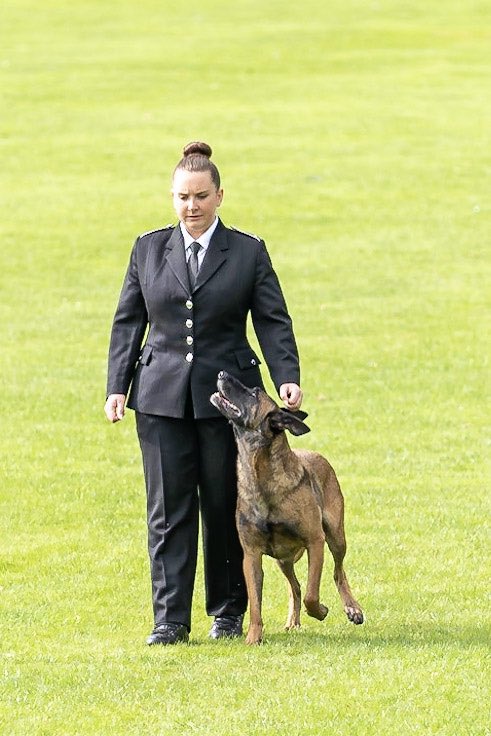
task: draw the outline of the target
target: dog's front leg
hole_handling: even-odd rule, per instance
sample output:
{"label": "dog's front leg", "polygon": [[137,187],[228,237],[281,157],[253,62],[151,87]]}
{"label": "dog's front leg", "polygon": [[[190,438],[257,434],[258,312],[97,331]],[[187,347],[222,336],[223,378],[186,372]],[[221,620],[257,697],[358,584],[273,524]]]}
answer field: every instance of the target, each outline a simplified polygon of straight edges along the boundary
{"label": "dog's front leg", "polygon": [[324,555],[324,538],[320,538],[308,544],[307,548],[308,556],[308,577],[304,603],[308,615],[322,621],[326,616],[328,612],[328,608],[319,601],[319,593]]}
{"label": "dog's front leg", "polygon": [[289,630],[300,627],[301,593],[301,587],[295,573],[293,560],[285,560],[277,559],[278,565],[288,581],[289,589],[289,609],[285,629]]}
{"label": "dog's front leg", "polygon": [[260,644],[262,640],[263,625],[261,613],[262,599],[263,576],[262,561],[262,552],[254,550],[244,550],[244,556],[243,567],[249,601],[250,619],[249,627],[246,639],[246,644],[251,645],[256,644]]}

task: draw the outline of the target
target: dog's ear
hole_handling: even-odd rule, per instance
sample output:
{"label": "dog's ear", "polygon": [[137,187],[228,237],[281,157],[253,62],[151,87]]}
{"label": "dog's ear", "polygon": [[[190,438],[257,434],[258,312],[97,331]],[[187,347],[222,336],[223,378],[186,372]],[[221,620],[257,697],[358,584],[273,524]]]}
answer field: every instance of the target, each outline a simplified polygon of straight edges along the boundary
{"label": "dog's ear", "polygon": [[308,413],[303,411],[304,410],[299,410],[291,411],[293,410],[283,409],[286,411],[293,414],[295,416],[302,421],[308,417]]}
{"label": "dog's ear", "polygon": [[308,415],[304,412],[292,412],[285,409],[277,409],[269,414],[270,427],[275,431],[280,431],[287,430],[295,436],[299,436],[310,432],[310,428],[301,420]]}

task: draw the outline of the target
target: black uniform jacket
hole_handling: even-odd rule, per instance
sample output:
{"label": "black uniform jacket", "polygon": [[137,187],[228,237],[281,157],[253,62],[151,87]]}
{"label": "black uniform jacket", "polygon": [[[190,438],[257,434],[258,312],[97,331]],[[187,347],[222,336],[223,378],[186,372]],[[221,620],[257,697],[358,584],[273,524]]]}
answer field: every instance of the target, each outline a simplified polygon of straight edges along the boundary
{"label": "black uniform jacket", "polygon": [[[291,323],[281,289],[263,241],[239,231],[227,228],[219,221],[211,239],[193,290],[189,286],[182,233],[178,225],[138,236],[133,248],[113,324],[110,344],[107,395],[114,393],[127,394],[131,383],[128,407],[146,413],[178,418],[183,417],[189,386],[191,390],[195,418],[221,416],[208,400],[216,388],[217,374],[221,369],[231,373],[249,387],[262,386],[258,358],[248,343],[246,332],[247,314],[251,312],[254,328],[276,389],[284,382],[300,382],[298,355]],[[146,342],[141,347],[148,327]]]}

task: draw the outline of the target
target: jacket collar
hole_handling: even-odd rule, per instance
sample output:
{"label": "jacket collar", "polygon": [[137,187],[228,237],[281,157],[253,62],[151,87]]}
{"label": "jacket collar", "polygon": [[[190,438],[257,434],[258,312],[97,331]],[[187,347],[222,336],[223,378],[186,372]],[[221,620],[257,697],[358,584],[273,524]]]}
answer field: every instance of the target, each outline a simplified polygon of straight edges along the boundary
{"label": "jacket collar", "polygon": [[212,236],[193,290],[190,289],[185,255],[184,240],[179,226],[175,227],[165,246],[166,250],[165,254],[167,263],[187,294],[194,293],[204,285],[224,263],[227,257],[228,243],[226,229],[220,219]]}

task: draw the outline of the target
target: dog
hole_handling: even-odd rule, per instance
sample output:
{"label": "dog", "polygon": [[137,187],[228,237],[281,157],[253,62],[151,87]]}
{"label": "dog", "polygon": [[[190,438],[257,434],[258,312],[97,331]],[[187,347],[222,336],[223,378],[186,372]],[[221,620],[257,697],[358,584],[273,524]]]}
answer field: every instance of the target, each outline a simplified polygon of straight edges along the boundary
{"label": "dog", "polygon": [[239,537],[244,553],[244,573],[250,605],[250,622],[245,642],[250,645],[260,644],[263,636],[263,624],[261,611],[263,579],[262,555],[274,557],[289,583],[289,608],[285,629],[300,628],[301,588],[293,567],[306,549],[308,556],[308,578],[303,601],[307,614],[319,620],[326,618],[329,609],[318,600],[324,554],[324,542],[328,545],[334,560],[334,579],[348,619],[355,624],[362,624],[364,619],[362,609],[352,595],[343,566],[346,549],[343,496],[333,468],[323,456],[316,452],[290,449],[285,430],[300,436],[310,431],[303,420],[308,416],[303,412],[292,412],[281,408],[259,387],[251,389],[223,370],[218,374],[217,391],[209,400],[232,423],[238,450],[238,496],[236,518]]}

